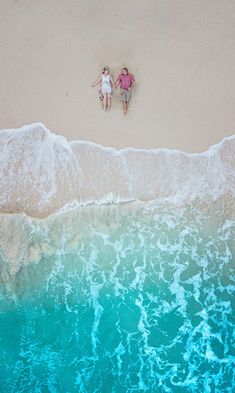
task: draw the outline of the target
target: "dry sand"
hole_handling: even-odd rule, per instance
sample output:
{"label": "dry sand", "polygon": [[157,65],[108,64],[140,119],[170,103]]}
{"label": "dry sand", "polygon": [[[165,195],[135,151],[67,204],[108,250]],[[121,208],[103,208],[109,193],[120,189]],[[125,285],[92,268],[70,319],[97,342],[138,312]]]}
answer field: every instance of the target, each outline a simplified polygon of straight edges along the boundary
{"label": "dry sand", "polygon": [[[0,0],[0,56],[0,128],[12,128],[38,121],[42,122],[53,132],[64,135],[70,140],[82,139],[120,148],[125,146],[174,148],[190,152],[203,151],[226,136],[233,135],[235,128],[235,79],[234,75],[235,61],[235,0],[96,0]],[[101,66],[108,64],[112,69],[113,75],[117,76],[121,67],[127,65],[137,79],[128,116],[123,117],[118,91],[113,98],[113,105],[110,113],[103,112],[98,101],[97,89],[91,89],[91,83],[96,79]]]}

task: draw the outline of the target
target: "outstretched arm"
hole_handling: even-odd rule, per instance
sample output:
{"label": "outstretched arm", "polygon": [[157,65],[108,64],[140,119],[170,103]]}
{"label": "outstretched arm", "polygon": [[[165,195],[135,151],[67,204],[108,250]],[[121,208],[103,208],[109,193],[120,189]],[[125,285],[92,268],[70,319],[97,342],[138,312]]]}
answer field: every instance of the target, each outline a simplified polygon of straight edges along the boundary
{"label": "outstretched arm", "polygon": [[101,76],[99,76],[99,78],[94,82],[93,82],[91,86],[94,87],[98,85],[101,81]]}

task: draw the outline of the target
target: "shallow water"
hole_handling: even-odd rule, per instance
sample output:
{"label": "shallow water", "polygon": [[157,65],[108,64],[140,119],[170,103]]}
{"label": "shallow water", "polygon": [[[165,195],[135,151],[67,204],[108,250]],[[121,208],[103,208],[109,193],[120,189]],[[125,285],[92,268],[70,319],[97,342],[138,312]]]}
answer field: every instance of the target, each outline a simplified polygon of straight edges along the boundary
{"label": "shallow water", "polygon": [[235,318],[234,314],[235,268],[235,135],[227,137],[204,152],[191,154],[169,149],[153,149],[149,150],[129,148],[118,150],[83,141],[68,142],[64,137],[54,134],[41,123],[34,123],[20,128],[0,131],[0,393],[132,393],[136,392],[159,393],[233,393],[235,389]]}
{"label": "shallow water", "polygon": [[[25,259],[17,275],[6,275],[1,284],[0,299],[0,336],[1,392],[7,393],[46,392],[116,393],[147,392],[152,393],[219,392],[234,392],[235,351],[234,346],[234,300],[235,222],[221,205],[212,207],[207,213],[191,206],[183,209],[165,207],[153,210],[143,206],[139,209],[125,210],[125,206],[100,208],[102,212],[97,216],[98,207],[93,207],[81,221],[73,210],[69,211],[73,221],[73,230],[65,223],[68,213],[64,212],[63,229],[58,216],[52,226],[56,232],[63,231],[56,238],[47,232],[47,242],[53,244],[53,252],[45,253],[35,262],[28,263]],[[38,243],[42,229],[35,231]],[[3,273],[4,260],[2,256],[1,269]],[[42,236],[45,241],[45,230]]]}

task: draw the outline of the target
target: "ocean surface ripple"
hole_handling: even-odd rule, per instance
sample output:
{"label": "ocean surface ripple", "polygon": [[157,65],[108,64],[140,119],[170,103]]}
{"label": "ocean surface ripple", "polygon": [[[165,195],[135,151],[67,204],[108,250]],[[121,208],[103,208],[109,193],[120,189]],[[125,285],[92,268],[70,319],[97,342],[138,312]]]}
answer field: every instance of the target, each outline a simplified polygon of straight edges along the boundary
{"label": "ocean surface ripple", "polygon": [[192,155],[166,149],[146,150],[126,149],[119,151],[83,142],[68,142],[62,137],[52,135],[40,122],[21,129],[17,136],[11,129],[0,132],[1,147],[0,164],[1,211],[0,218],[0,393],[137,393],[233,393],[235,388],[235,273],[235,241],[234,170],[234,137],[225,138],[220,144],[213,146],[206,152]]}

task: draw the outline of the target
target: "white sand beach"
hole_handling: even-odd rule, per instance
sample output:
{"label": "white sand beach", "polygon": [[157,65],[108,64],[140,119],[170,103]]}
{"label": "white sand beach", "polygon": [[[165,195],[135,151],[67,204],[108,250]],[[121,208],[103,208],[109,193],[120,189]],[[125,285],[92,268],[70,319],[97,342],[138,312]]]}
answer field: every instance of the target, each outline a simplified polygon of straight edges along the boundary
{"label": "white sand beach", "polygon": [[[196,0],[99,0],[49,0],[0,0],[0,49],[1,53],[0,70],[0,128],[15,128],[38,121],[43,122],[51,131],[65,136],[69,140],[85,140],[119,148],[128,146],[148,148],[162,147],[179,149],[188,152],[200,152],[234,133],[235,117],[235,79],[234,75],[235,55],[234,49],[235,35],[235,2],[231,0]],[[91,83],[96,79],[101,67],[107,64],[111,67],[113,76],[117,76],[122,66],[127,66],[136,78],[130,110],[125,118],[122,113],[119,92],[115,92],[111,111],[107,114],[101,110],[96,89],[91,89]]]}

